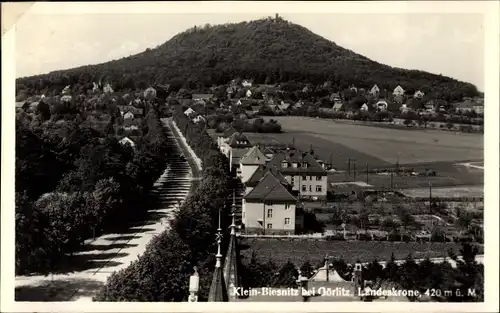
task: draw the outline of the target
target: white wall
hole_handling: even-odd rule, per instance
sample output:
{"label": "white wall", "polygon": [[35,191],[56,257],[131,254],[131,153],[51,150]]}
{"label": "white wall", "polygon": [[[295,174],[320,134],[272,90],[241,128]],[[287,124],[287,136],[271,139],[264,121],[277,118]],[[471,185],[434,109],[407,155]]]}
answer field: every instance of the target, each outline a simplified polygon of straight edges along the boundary
{"label": "white wall", "polygon": [[[300,177],[295,174],[293,182],[293,190],[299,191],[301,196],[304,197],[314,196],[319,197],[327,195],[327,176],[320,176],[322,180],[317,180],[315,176],[307,176],[305,181],[301,175]],[[285,178],[288,182],[292,184],[292,176],[287,175]],[[321,191],[319,192],[316,191],[316,185],[321,185]],[[306,191],[302,191],[302,187],[304,184],[306,187]]]}
{"label": "white wall", "polygon": [[[260,218],[267,232],[267,224],[272,224],[272,228],[268,231],[288,231],[293,234],[295,231],[295,204],[288,204],[289,209],[285,210],[285,204],[280,204],[266,205],[263,203],[246,202],[243,198],[242,215],[242,219],[246,229],[251,228],[255,228],[262,229],[262,224],[258,222]],[[268,217],[268,210],[272,208],[272,217]],[[290,218],[290,224],[285,224],[285,218]]]}
{"label": "white wall", "polygon": [[240,164],[241,174],[241,179],[242,183],[244,183],[248,181],[258,168],[260,166],[256,165],[246,165]]}

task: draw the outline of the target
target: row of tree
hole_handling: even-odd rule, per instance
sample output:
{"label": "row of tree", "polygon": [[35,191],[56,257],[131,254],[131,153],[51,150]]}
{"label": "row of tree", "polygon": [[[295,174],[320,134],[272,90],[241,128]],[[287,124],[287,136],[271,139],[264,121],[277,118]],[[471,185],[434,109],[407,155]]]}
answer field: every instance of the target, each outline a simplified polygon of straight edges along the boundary
{"label": "row of tree", "polygon": [[186,138],[189,145],[201,160],[204,167],[200,183],[187,198],[171,222],[171,228],[156,236],[148,245],[144,254],[142,255],[128,267],[112,275],[94,300],[99,301],[185,301],[188,294],[189,277],[193,271],[193,267],[197,265],[200,276],[200,301],[206,300],[214,267],[215,233],[218,226],[218,219],[219,209],[222,213],[222,223],[224,230],[229,224],[229,212],[225,205],[232,183],[228,170],[228,161],[220,152],[205,130],[199,125],[193,123],[179,110],[174,116],[175,122]]}
{"label": "row of tree", "polygon": [[[478,251],[476,247],[469,244],[463,244],[459,252],[462,258],[458,258],[454,251],[449,251],[450,259],[457,263],[455,268],[449,262],[434,263],[429,258],[417,263],[410,254],[402,264],[397,264],[393,255],[384,268],[377,259],[363,266],[362,277],[363,281],[370,281],[375,289],[381,286],[393,284],[399,289],[410,290],[417,290],[424,296],[420,298],[409,297],[409,301],[420,301],[425,300],[455,302],[479,302],[484,301],[484,266],[475,260]],[[289,261],[280,267],[271,258],[264,262],[258,259],[257,254],[253,253],[250,260],[242,263],[241,273],[244,278],[243,282],[246,288],[267,286],[271,287],[292,288],[297,288],[298,268],[301,272],[301,276],[309,278],[313,275],[314,270],[324,265],[323,263],[313,265],[308,261],[303,262],[300,266]],[[347,264],[343,259],[334,259],[331,263],[340,276],[349,282],[352,278],[353,264]]]}
{"label": "row of tree", "polygon": [[127,222],[138,219],[146,214],[149,205],[144,205],[148,197],[148,191],[165,167],[169,149],[167,145],[165,133],[155,109],[151,105],[145,118],[141,136],[137,141],[135,148],[120,144],[114,134],[107,134],[83,124],[80,112],[72,115],[72,119],[60,119],[56,122],[48,121],[38,125],[18,115],[16,129],[16,274],[47,273],[62,267],[72,260],[71,254],[82,247],[85,239],[121,227]]}

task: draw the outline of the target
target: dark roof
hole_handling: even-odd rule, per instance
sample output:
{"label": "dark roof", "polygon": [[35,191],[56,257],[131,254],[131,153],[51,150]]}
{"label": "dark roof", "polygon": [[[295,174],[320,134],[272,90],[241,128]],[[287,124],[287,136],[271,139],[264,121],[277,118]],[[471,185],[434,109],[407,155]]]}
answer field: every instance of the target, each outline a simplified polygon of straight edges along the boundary
{"label": "dark roof", "polygon": [[238,132],[239,133],[233,133],[229,139],[228,143],[230,147],[234,148],[238,148],[238,147],[242,148],[251,147],[251,144],[247,137],[247,136],[242,133]]}
{"label": "dark roof", "polygon": [[232,126],[230,127],[224,131],[223,136],[224,138],[228,138],[232,136],[234,133],[238,133],[237,132]]}
{"label": "dark roof", "polygon": [[193,94],[192,97],[193,100],[197,99],[206,100],[210,100],[213,96],[213,94]]}
{"label": "dark roof", "polygon": [[247,201],[251,200],[262,201],[276,201],[293,202],[298,201],[290,192],[280,180],[269,171],[264,175],[264,176],[257,186],[253,189],[244,197]]}
{"label": "dark roof", "polygon": [[[323,168],[311,154],[307,152],[301,152],[297,150],[290,150],[288,151],[280,151],[274,154],[272,159],[269,161],[269,165],[274,166],[279,169],[282,174],[289,174],[306,175],[311,174],[326,175],[327,173]],[[282,166],[282,161],[286,161],[288,163],[288,167],[284,168]],[[295,162],[298,163],[298,167],[293,167],[291,164]],[[302,166],[303,162],[307,162],[307,167]]]}
{"label": "dark roof", "polygon": [[288,182],[286,180],[277,169],[276,167],[272,166],[260,165],[257,169],[248,180],[245,184],[245,186],[250,187],[256,187],[265,175],[266,173],[270,172],[281,182],[285,184]]}

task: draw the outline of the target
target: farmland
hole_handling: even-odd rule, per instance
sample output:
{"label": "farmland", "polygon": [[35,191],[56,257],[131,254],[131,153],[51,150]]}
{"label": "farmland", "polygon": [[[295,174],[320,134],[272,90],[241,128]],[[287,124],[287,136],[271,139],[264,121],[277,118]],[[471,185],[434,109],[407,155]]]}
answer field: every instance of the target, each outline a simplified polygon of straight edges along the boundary
{"label": "farmland", "polygon": [[326,254],[332,257],[342,259],[349,263],[358,261],[367,262],[375,260],[386,261],[390,259],[392,252],[396,259],[404,259],[411,253],[414,258],[437,257],[447,256],[449,249],[459,252],[460,245],[455,243],[425,242],[426,243],[407,242],[392,242],[338,241],[300,240],[250,239],[244,239],[241,243],[241,253],[243,258],[243,262],[248,262],[253,252],[255,252],[258,259],[267,260],[271,259],[275,262],[282,264],[289,260],[300,265],[307,260],[313,264],[317,264],[323,261]]}
{"label": "farmland", "polygon": [[[431,130],[414,131],[410,132],[403,130],[338,123],[331,120],[307,118],[303,117],[273,117],[281,124],[285,133],[276,135],[265,135],[264,138],[274,136],[282,142],[292,142],[294,137],[296,146],[302,149],[307,149],[312,144],[319,157],[329,161],[330,152],[333,152],[333,159],[334,167],[345,168],[348,158],[355,158],[359,164],[369,163],[373,167],[380,167],[389,166],[396,163],[399,155],[399,164],[414,164],[430,162],[452,162],[476,160],[483,160],[483,134],[470,134]],[[258,140],[261,135],[257,134],[249,139]]]}

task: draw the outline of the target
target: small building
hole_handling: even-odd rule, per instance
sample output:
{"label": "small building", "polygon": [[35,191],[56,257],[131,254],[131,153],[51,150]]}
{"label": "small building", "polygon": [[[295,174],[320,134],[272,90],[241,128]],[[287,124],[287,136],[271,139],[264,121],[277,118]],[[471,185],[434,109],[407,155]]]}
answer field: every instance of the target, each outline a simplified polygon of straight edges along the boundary
{"label": "small building", "polygon": [[251,90],[247,90],[245,95],[246,95],[247,98],[251,98],[252,96],[252,91]]}
{"label": "small building", "polygon": [[232,134],[228,140],[226,149],[228,152],[230,170],[239,168],[239,163],[240,159],[252,146],[246,135],[240,132]]}
{"label": "small building", "polygon": [[192,100],[196,102],[197,101],[202,101],[207,102],[213,99],[214,95],[212,94],[193,94],[192,96]]}
{"label": "small building", "polygon": [[368,111],[369,108],[367,104],[365,102],[360,108],[361,111]]}
{"label": "small building", "polygon": [[252,87],[252,81],[250,80],[243,80],[241,84],[244,88],[248,88]]}
{"label": "small building", "polygon": [[405,91],[399,84],[393,91],[393,96],[404,96]]}
{"label": "small building", "polygon": [[473,107],[473,111],[477,114],[484,114],[484,106],[482,105],[474,105]]}
{"label": "small building", "polygon": [[387,111],[388,107],[388,105],[387,101],[383,100],[381,100],[377,102],[376,105],[375,105],[378,111]]}
{"label": "small building", "polygon": [[201,115],[199,115],[192,119],[192,120],[195,124],[197,124],[201,122],[206,122],[206,119]]}
{"label": "small building", "polygon": [[296,227],[296,214],[298,202],[291,185],[278,179],[274,174],[268,171],[256,186],[247,194],[243,197],[242,214],[242,221],[245,226],[245,233],[257,233],[270,235],[273,234],[294,234]]}
{"label": "small building", "polygon": [[287,112],[290,108],[291,107],[291,103],[287,102],[281,101],[281,103],[282,104],[278,105],[279,110],[283,112]]}
{"label": "small building", "polygon": [[184,113],[185,115],[189,117],[194,114],[196,114],[196,112],[191,108],[189,108],[185,110]]}
{"label": "small building", "polygon": [[128,137],[123,137],[123,138],[119,140],[119,143],[123,145],[128,145],[133,148],[135,148],[136,145],[134,141]]}
{"label": "small building", "polygon": [[[142,108],[138,108],[134,106],[128,105],[120,105],[116,106],[119,108],[121,114],[124,119],[137,118],[143,117],[144,113],[144,111]],[[127,115],[127,117],[124,116]]]}
{"label": "small building", "polygon": [[254,173],[260,165],[264,165],[266,162],[266,157],[260,150],[257,146],[253,146],[251,149],[242,156],[239,162],[240,167],[238,173],[241,180],[244,184]]}
{"label": "small building", "polygon": [[106,93],[113,93],[114,91],[110,84],[109,83],[105,85],[103,89],[103,92]]}
{"label": "small building", "polygon": [[333,112],[337,112],[341,110],[343,105],[343,104],[340,100],[339,102],[335,102],[332,108]]}
{"label": "small building", "polygon": [[70,85],[68,85],[62,90],[61,94],[64,95],[69,95],[71,93],[71,89]]}
{"label": "small building", "polygon": [[425,94],[422,91],[418,90],[417,90],[414,95],[414,98],[418,99],[422,99]]}
{"label": "small building", "polygon": [[127,111],[123,114],[123,117],[125,120],[130,119],[134,119],[135,117],[135,116],[132,111],[129,110]]}
{"label": "small building", "polygon": [[379,96],[380,92],[380,91],[379,87],[375,84],[370,90],[369,92],[372,96],[377,97]]}

